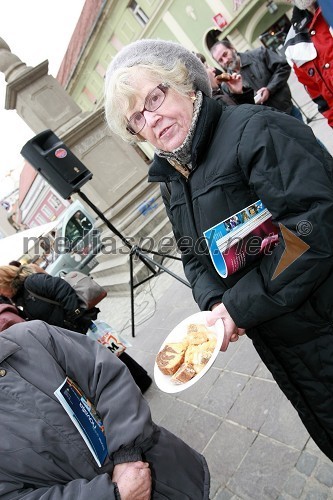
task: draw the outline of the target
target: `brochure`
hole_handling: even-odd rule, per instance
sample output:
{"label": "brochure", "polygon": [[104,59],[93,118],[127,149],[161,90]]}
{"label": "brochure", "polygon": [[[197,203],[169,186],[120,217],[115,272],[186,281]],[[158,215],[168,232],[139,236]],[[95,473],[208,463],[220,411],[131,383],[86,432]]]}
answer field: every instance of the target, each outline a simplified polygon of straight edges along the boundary
{"label": "brochure", "polygon": [[212,261],[217,272],[224,278],[236,272],[265,253],[271,252],[272,248],[278,243],[278,228],[272,222],[270,213],[264,206],[260,199],[254,203],[243,209],[204,232],[205,237]]}
{"label": "brochure", "polygon": [[92,454],[100,468],[108,454],[103,423],[94,406],[85,396],[82,391],[70,378],[66,377],[64,381],[54,393],[77,428]]}

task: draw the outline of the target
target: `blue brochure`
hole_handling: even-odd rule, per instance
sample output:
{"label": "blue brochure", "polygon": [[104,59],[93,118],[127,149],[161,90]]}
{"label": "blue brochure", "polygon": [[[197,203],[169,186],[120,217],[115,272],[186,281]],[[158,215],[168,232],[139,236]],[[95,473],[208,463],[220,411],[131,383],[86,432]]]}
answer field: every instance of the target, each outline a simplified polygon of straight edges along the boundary
{"label": "blue brochure", "polygon": [[68,376],[54,393],[77,428],[100,468],[108,454],[108,452],[103,423],[94,406],[85,396],[82,391]]}

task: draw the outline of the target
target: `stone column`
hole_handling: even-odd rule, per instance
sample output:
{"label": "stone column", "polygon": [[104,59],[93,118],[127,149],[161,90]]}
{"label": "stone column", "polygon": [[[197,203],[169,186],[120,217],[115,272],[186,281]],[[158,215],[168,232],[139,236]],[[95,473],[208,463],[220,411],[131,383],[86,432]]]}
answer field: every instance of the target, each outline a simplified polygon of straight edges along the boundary
{"label": "stone column", "polygon": [[9,110],[15,109],[19,115],[36,134],[46,129],[51,129],[58,135],[62,133],[67,128],[80,120],[81,111],[80,107],[76,104],[62,87],[57,80],[48,74],[48,61],[43,62],[34,68],[29,67],[19,59],[16,55],[11,53],[10,48],[2,38],[0,38],[0,70],[4,73],[7,84],[6,95],[5,108]]}
{"label": "stone column", "polygon": [[7,83],[5,109],[16,109],[18,114],[36,134],[49,128],[66,143],[93,174],[93,179],[86,184],[84,188],[92,201],[104,212],[111,208],[113,213],[117,213],[121,209],[116,205],[121,201],[123,211],[124,205],[129,205],[133,199],[136,188],[140,184],[140,203],[144,202],[145,192],[151,190],[146,181],[147,167],[140,155],[130,146],[108,132],[102,109],[89,114],[83,113],[81,109],[55,78],[48,74],[48,60],[33,68],[29,67],[14,54],[4,40],[0,38],[0,71],[4,73]]}

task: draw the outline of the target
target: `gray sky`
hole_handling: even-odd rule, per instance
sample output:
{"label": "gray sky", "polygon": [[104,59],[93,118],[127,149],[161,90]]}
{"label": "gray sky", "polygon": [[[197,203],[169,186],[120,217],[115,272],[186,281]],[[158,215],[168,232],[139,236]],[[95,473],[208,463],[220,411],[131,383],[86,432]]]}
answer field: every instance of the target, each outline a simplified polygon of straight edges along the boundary
{"label": "gray sky", "polygon": [[[3,0],[0,4],[0,37],[4,39],[13,53],[29,66],[33,67],[48,59],[49,63],[49,74],[55,77],[57,73],[71,37],[83,7],[85,0]],[[0,198],[14,189],[23,165],[23,159],[19,152],[28,139],[32,138],[35,134],[14,111],[4,110],[6,83],[4,79],[4,75],[0,72],[0,124],[1,136],[0,175]]]}

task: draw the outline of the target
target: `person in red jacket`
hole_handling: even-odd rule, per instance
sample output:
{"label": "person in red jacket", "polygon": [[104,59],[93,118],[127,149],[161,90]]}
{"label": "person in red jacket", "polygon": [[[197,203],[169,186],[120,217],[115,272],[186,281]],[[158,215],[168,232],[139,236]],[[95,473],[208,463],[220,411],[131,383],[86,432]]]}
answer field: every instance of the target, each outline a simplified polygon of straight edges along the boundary
{"label": "person in red jacket", "polygon": [[332,30],[325,19],[319,6],[314,0],[290,0],[295,5],[291,21],[292,25],[288,33],[285,43],[285,54],[288,61],[292,66],[298,79],[305,87],[313,101],[318,105],[318,110],[327,118],[329,126],[333,127],[333,35]]}

